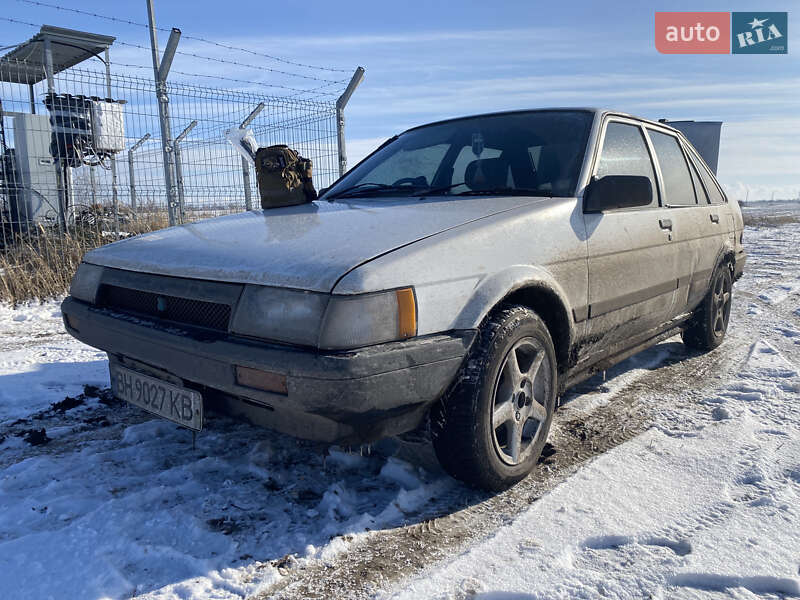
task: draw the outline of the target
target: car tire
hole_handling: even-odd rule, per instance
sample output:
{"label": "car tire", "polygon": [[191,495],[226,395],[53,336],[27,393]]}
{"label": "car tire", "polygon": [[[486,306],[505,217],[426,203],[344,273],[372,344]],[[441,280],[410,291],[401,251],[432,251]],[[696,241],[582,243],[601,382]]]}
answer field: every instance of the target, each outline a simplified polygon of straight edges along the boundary
{"label": "car tire", "polygon": [[531,310],[521,306],[506,306],[491,315],[484,323],[455,383],[433,411],[431,417],[431,428],[434,447],[441,465],[452,476],[472,486],[491,491],[504,490],[526,477],[537,463],[545,444],[555,409],[557,393],[557,359],[551,336],[544,322]]}
{"label": "car tire", "polygon": [[682,335],[683,342],[689,348],[706,351],[716,348],[722,343],[728,326],[732,299],[732,287],[733,281],[728,262],[719,264],[712,277],[710,287],[706,296],[696,309]]}

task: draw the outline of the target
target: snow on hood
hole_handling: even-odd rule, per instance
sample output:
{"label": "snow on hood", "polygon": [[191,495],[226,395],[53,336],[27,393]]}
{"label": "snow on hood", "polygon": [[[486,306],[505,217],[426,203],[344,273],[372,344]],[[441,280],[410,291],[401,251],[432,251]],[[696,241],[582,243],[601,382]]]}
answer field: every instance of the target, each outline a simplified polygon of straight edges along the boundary
{"label": "snow on hood", "polygon": [[325,292],[330,292],[340,277],[362,263],[400,247],[463,224],[537,201],[530,198],[518,197],[501,198],[476,197],[470,198],[421,200],[417,198],[339,201],[332,203],[321,201],[299,206],[241,213],[173,227],[137,236],[95,249],[86,254],[84,260],[93,264],[148,273],[219,281],[260,284]]}

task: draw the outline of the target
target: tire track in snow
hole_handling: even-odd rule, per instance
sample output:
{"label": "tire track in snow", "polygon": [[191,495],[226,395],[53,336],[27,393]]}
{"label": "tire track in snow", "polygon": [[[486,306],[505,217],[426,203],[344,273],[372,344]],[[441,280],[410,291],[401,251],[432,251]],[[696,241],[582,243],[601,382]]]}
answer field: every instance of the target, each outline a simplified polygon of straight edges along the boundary
{"label": "tire track in snow", "polygon": [[[473,544],[509,522],[523,510],[576,471],[583,463],[640,434],[652,425],[656,416],[642,399],[646,396],[663,395],[670,405],[684,403],[694,412],[703,390],[719,385],[719,376],[733,374],[746,357],[747,350],[734,333],[721,348],[704,355],[688,355],[673,341],[663,343],[671,347],[665,354],[660,368],[647,372],[612,395],[606,403],[587,411],[567,403],[557,412],[550,440],[556,452],[540,463],[531,476],[510,490],[494,496],[485,497],[478,503],[456,508],[452,512],[433,517],[413,526],[371,533],[363,542],[355,543],[333,562],[316,561],[290,572],[278,582],[258,595],[257,599],[344,598],[366,598],[402,579]],[[676,381],[701,382],[691,394],[672,398]],[[585,389],[593,384],[603,389],[602,381],[597,376]],[[687,423],[669,423],[671,427],[684,428]],[[657,346],[647,352],[662,352]]]}

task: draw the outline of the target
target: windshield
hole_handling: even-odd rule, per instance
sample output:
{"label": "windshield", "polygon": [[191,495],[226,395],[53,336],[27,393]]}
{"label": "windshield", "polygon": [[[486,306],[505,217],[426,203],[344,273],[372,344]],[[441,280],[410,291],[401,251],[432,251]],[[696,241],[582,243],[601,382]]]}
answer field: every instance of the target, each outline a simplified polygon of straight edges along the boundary
{"label": "windshield", "polygon": [[413,129],[392,140],[360,164],[327,191],[323,197],[330,200],[337,198],[450,195],[535,195],[568,197],[574,194],[593,116],[591,112],[577,111],[537,111],[466,118]]}

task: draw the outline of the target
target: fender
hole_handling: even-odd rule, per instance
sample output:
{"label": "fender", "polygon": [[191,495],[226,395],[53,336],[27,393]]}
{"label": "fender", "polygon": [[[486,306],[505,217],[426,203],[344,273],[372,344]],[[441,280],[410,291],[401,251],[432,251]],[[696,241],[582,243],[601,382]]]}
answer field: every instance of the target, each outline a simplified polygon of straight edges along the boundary
{"label": "fender", "polygon": [[[576,327],[571,308],[564,290],[557,282],[551,273],[541,266],[521,265],[513,265],[482,280],[469,300],[456,319],[456,328],[478,328],[489,313],[506,299],[521,291],[539,289],[557,301],[560,306],[556,307],[564,313],[558,322],[567,324],[566,330],[558,332],[550,330],[555,342],[560,346],[560,356],[567,356],[576,338]],[[547,322],[546,315],[541,315]]]}
{"label": "fender", "polygon": [[734,245],[730,239],[726,237],[718,253],[715,263],[714,271],[722,263],[726,261],[730,261],[732,270],[735,260],[735,252]]}

